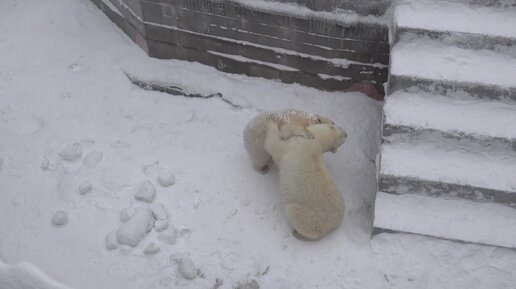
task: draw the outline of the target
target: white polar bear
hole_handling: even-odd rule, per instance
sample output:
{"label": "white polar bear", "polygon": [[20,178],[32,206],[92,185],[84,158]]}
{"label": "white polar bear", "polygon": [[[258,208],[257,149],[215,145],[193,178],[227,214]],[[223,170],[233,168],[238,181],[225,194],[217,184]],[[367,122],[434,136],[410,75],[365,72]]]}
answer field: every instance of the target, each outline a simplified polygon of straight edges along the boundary
{"label": "white polar bear", "polygon": [[244,145],[252,162],[254,169],[259,172],[264,174],[268,172],[269,168],[267,164],[272,156],[265,150],[264,145],[266,130],[266,123],[267,119],[272,120],[278,124],[280,128],[288,124],[295,124],[304,127],[314,124],[324,123],[333,124],[333,121],[325,117],[319,115],[298,110],[288,109],[263,113],[252,119],[246,126],[243,133]]}
{"label": "white polar bear", "polygon": [[344,213],[344,201],[341,194],[337,189],[323,160],[323,152],[336,149],[344,142],[346,135],[342,129],[333,125],[325,124],[312,125],[306,128],[295,125],[287,125],[280,129],[274,121],[268,121],[265,143],[265,149],[269,152],[279,169],[280,179],[280,190],[284,202],[287,218],[295,233],[309,240],[318,240],[340,224]]}

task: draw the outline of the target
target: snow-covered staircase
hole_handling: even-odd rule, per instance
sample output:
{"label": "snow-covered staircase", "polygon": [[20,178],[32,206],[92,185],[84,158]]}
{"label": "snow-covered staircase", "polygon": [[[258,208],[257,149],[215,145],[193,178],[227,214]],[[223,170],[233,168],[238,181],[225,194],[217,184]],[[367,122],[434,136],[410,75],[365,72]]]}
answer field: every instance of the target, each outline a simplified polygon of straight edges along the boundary
{"label": "snow-covered staircase", "polygon": [[489,7],[460,2],[432,1],[418,1],[400,5],[395,8],[391,38],[391,58],[388,93],[384,109],[384,125],[379,176],[379,188],[375,208],[375,232],[406,232],[475,243],[516,248],[516,10],[511,3],[503,8],[496,5]]}

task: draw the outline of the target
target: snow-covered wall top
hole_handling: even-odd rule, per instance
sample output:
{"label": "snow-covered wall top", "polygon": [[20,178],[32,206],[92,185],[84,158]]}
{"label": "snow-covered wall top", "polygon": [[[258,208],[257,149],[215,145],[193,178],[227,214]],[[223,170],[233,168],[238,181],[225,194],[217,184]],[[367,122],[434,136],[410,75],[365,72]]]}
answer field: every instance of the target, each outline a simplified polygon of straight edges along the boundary
{"label": "snow-covered wall top", "polygon": [[[375,16],[383,15],[386,10],[390,7],[392,0],[270,0],[266,2],[273,2],[294,3],[308,8],[315,11],[326,11],[349,10],[353,11],[361,15],[377,15]],[[242,0],[245,1],[253,1],[251,0]]]}

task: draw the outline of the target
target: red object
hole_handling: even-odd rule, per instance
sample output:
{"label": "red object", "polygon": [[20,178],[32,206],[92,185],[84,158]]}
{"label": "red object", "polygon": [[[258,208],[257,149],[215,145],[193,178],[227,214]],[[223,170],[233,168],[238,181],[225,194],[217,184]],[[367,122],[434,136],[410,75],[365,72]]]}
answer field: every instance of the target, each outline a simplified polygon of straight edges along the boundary
{"label": "red object", "polygon": [[364,80],[352,84],[347,90],[346,88],[345,92],[352,92],[356,91],[361,92],[371,98],[378,101],[383,101],[384,99],[384,95],[380,93],[372,83],[368,81]]}

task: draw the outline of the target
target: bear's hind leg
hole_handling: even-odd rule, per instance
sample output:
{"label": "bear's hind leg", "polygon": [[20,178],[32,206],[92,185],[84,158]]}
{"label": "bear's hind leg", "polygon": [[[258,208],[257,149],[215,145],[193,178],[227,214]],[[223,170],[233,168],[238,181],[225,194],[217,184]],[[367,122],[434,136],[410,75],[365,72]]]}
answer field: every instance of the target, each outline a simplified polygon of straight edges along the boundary
{"label": "bear's hind leg", "polygon": [[321,238],[324,234],[321,229],[319,223],[318,217],[307,207],[296,204],[286,204],[286,212],[287,218],[294,230],[299,236],[293,235],[297,238],[301,237],[305,238],[309,240],[317,240]]}

